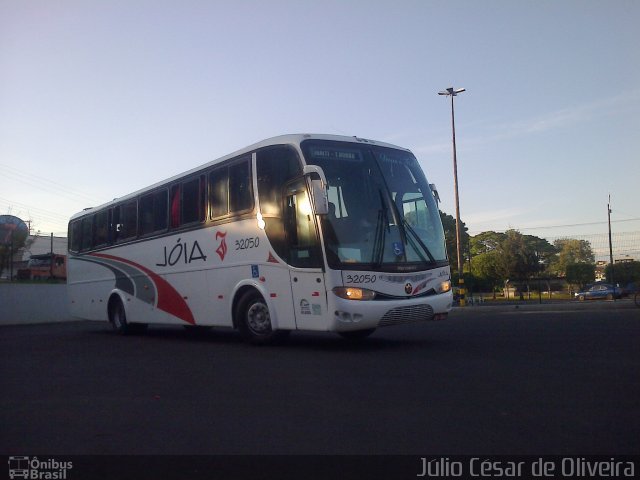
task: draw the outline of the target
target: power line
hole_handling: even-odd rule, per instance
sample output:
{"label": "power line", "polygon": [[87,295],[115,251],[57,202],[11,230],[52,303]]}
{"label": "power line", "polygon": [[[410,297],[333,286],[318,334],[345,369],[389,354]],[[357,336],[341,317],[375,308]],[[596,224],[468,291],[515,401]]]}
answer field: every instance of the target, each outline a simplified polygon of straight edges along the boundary
{"label": "power line", "polygon": [[18,202],[10,201],[0,197],[0,212],[4,211],[18,216],[30,223],[32,231],[52,231],[57,235],[62,236],[66,236],[67,225],[70,215],[69,216],[42,209]]}
{"label": "power line", "polygon": [[3,170],[3,175],[21,183],[61,196],[68,198],[75,201],[81,200],[83,202],[88,202],[92,204],[102,203],[96,197],[71,187],[67,186],[55,181],[36,175],[18,170],[18,169],[0,163],[0,170]]}
{"label": "power line", "polygon": [[[592,222],[572,224],[556,225],[547,226],[525,227],[509,229],[491,230],[499,233],[503,233],[509,230],[516,230],[520,231],[525,230],[539,230],[559,228],[570,228],[575,227],[586,226],[603,225],[608,223],[605,221],[601,221],[597,222]],[[635,218],[615,220],[612,220],[611,223],[620,223],[627,222],[640,221],[640,217]],[[476,230],[468,232],[470,235],[484,232],[489,230]]]}
{"label": "power line", "polygon": [[5,205],[5,207],[10,208],[17,208],[21,210],[26,210],[30,215],[33,211],[37,215],[46,217],[48,219],[53,220],[57,219],[66,223],[70,217],[70,214],[69,216],[59,213],[43,209],[19,202],[13,201],[0,197],[0,203]]}
{"label": "power line", "polygon": [[[600,222],[593,222],[572,224],[549,226],[529,227],[521,228],[518,230],[533,230],[540,229],[563,228],[568,227],[589,226],[607,224],[604,220]],[[618,223],[625,222],[636,221],[640,220],[640,218],[632,218],[630,219],[612,220],[611,223]]]}
{"label": "power line", "polygon": [[[640,260],[640,231],[633,231],[629,232],[612,232],[613,251],[615,259],[628,258],[632,258]],[[556,240],[564,240],[568,239],[583,240],[588,242],[597,260],[599,259],[603,260],[608,259],[609,255],[608,233],[596,233],[580,235],[569,235],[565,234],[546,237],[544,238],[552,244]]]}

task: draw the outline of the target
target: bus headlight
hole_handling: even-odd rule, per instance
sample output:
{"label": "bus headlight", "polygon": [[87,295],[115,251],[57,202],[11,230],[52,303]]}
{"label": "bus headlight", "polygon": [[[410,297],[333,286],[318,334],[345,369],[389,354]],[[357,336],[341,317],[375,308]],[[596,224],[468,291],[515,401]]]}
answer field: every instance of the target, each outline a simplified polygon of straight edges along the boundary
{"label": "bus headlight", "polygon": [[438,293],[445,293],[450,291],[452,287],[451,280],[447,280],[447,281],[442,282],[438,285],[437,292]]}
{"label": "bus headlight", "polygon": [[333,287],[333,293],[339,297],[344,299],[353,300],[373,300],[375,297],[375,292],[371,290],[354,287]]}

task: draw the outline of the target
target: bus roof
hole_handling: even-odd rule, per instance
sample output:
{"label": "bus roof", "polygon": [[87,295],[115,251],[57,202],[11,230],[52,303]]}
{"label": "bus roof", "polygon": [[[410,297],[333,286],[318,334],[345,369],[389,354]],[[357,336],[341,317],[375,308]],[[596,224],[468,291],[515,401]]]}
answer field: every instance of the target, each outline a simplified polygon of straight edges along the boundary
{"label": "bus roof", "polygon": [[269,138],[258,142],[236,151],[161,181],[95,207],[89,207],[73,215],[70,220],[75,219],[113,205],[132,199],[148,191],[152,191],[157,188],[170,184],[180,179],[207,169],[225,161],[250,153],[258,149],[270,146],[281,145],[300,145],[303,141],[312,139],[319,140],[325,140],[375,145],[409,151],[408,149],[395,145],[375,140],[366,139],[355,136],[352,137],[346,136],[326,134],[288,134]]}

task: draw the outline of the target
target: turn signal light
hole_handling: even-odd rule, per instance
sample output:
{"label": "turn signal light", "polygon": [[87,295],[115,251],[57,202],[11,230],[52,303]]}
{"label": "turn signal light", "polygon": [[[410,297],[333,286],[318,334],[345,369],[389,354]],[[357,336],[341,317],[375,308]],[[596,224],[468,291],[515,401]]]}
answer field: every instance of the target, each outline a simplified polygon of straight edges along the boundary
{"label": "turn signal light", "polygon": [[357,300],[361,301],[368,300],[373,300],[375,297],[375,292],[371,290],[354,287],[336,287],[332,290],[334,294],[341,298],[351,300]]}

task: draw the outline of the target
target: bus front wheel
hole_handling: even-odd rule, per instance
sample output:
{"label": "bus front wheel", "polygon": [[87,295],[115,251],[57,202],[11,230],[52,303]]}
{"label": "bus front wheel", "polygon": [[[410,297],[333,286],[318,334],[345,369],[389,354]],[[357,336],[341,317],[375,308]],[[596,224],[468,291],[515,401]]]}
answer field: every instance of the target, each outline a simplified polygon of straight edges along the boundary
{"label": "bus front wheel", "polygon": [[238,329],[246,340],[253,344],[267,344],[283,338],[290,332],[283,330],[274,330],[272,327],[270,314],[268,306],[262,296],[257,291],[251,290],[243,294],[238,303],[236,314],[236,321]]}

